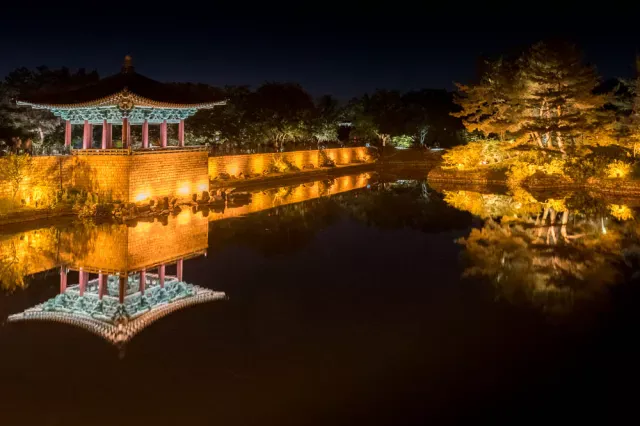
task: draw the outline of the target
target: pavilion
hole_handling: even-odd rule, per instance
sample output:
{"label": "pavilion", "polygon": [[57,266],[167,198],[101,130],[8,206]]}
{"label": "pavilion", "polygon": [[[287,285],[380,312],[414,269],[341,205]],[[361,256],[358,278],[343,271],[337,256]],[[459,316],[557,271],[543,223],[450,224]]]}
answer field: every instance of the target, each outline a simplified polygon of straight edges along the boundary
{"label": "pavilion", "polygon": [[130,55],[126,56],[124,64],[120,73],[100,80],[95,84],[64,93],[35,95],[26,99],[17,100],[17,104],[50,111],[65,121],[65,146],[71,146],[72,125],[83,125],[83,149],[90,149],[92,144],[93,125],[102,125],[102,149],[113,149],[113,125],[122,125],[122,148],[127,149],[131,148],[131,125],[142,125],[142,148],[149,148],[149,125],[160,125],[160,144],[162,148],[167,147],[167,124],[178,124],[178,145],[184,148],[184,120],[194,114],[200,109],[208,109],[227,103],[223,100],[212,100],[210,95],[181,90],[172,85],[158,82],[135,72]]}
{"label": "pavilion", "polygon": [[61,283],[60,294],[38,305],[8,317],[8,322],[35,321],[50,321],[73,325],[91,332],[116,345],[122,346],[132,339],[135,335],[157,320],[177,310],[190,306],[226,298],[225,293],[211,290],[181,281],[181,267],[177,276],[164,276],[164,266],[160,274],[149,274],[144,271],[126,276],[100,274],[98,278],[88,281],[86,272],[80,272],[80,283],[66,287],[66,269],[61,267]]}

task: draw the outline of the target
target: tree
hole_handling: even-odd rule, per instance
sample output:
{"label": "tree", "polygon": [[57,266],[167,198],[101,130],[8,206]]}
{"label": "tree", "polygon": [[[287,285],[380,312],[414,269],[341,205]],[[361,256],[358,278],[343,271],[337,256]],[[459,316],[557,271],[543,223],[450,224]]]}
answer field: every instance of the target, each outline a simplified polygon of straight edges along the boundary
{"label": "tree", "polygon": [[27,176],[31,163],[31,157],[27,155],[23,155],[9,154],[9,155],[1,159],[0,168],[0,179],[9,182],[12,192],[12,199],[15,199],[21,184]]}
{"label": "tree", "polygon": [[88,73],[82,68],[72,73],[68,68],[52,69],[42,66],[32,70],[25,68],[19,68],[9,73],[0,85],[0,122],[3,127],[11,129],[11,137],[34,137],[36,147],[40,147],[45,144],[48,136],[54,134],[62,124],[60,120],[48,111],[19,106],[15,104],[15,99],[27,97],[35,93],[39,94],[69,91],[98,81],[98,75],[96,71]]}
{"label": "tree", "polygon": [[523,109],[521,98],[523,94],[523,86],[522,81],[518,80],[518,71],[516,65],[500,59],[494,62],[486,62],[487,70],[479,84],[471,86],[455,83],[459,90],[454,102],[462,109],[450,115],[463,119],[464,125],[469,132],[479,131],[488,136],[495,134],[503,142],[509,134],[516,137],[522,126],[521,117]]}
{"label": "tree", "polygon": [[583,64],[581,55],[575,46],[566,42],[552,43],[541,42],[534,45],[520,61],[519,77],[523,86],[524,109],[522,123],[523,128],[537,145],[544,148],[556,146],[564,153],[567,145],[575,147],[596,130],[606,124],[610,117],[601,113],[608,98],[608,94],[597,94],[593,92],[598,85],[598,77],[594,67]]}

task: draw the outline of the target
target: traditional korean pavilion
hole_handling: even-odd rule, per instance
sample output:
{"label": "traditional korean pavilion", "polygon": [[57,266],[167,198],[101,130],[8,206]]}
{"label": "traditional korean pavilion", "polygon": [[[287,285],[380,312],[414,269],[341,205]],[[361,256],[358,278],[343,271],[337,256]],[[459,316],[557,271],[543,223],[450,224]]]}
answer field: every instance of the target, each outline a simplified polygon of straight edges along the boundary
{"label": "traditional korean pavilion", "polygon": [[184,146],[184,120],[194,114],[200,109],[207,109],[226,104],[224,100],[211,99],[210,95],[181,90],[172,85],[158,82],[135,72],[130,55],[126,57],[120,73],[100,80],[95,84],[64,93],[37,95],[17,101],[18,105],[30,106],[36,109],[46,109],[65,121],[65,146],[71,146],[72,125],[83,125],[83,149],[91,148],[94,125],[102,125],[102,149],[113,149],[112,132],[113,125],[122,125],[122,148],[127,149],[131,147],[131,125],[142,125],[142,148],[149,148],[148,125],[160,125],[160,147],[167,147],[167,124],[178,124],[178,146]]}
{"label": "traditional korean pavilion", "polygon": [[177,310],[190,306],[226,298],[225,293],[211,290],[181,281],[181,263],[177,276],[164,276],[164,264],[159,274],[151,274],[144,271],[126,276],[100,274],[97,279],[87,280],[88,273],[80,271],[80,283],[66,287],[66,268],[61,268],[61,283],[60,294],[34,307],[8,317],[8,322],[34,321],[50,321],[74,325],[89,331],[116,345],[124,345],[138,333],[157,320]]}
{"label": "traditional korean pavilion", "polygon": [[[72,325],[91,332],[118,346],[124,345],[143,329],[164,316],[196,304],[225,299],[225,293],[204,288],[184,281],[183,276],[185,260],[205,256],[208,244],[208,218],[186,209],[166,224],[158,221],[140,222],[134,227],[123,225],[114,226],[110,225],[98,226],[89,231],[96,244],[84,245],[87,236],[85,227],[75,227],[56,234],[58,249],[55,253],[55,266],[59,271],[60,287],[59,294],[37,305],[8,317],[8,322],[48,321]],[[43,256],[38,263],[48,263]],[[72,282],[73,276],[77,276],[77,282]],[[46,246],[51,241],[41,241]]]}

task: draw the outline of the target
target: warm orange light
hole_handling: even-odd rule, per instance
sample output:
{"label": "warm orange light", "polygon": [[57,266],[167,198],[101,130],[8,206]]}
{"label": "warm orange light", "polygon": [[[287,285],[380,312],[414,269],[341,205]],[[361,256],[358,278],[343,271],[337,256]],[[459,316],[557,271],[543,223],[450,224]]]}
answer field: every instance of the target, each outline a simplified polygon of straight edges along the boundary
{"label": "warm orange light", "polygon": [[185,183],[179,187],[178,192],[181,195],[185,196],[190,194],[191,192],[191,187],[189,183]]}
{"label": "warm orange light", "polygon": [[200,183],[198,186],[198,191],[200,192],[204,191],[208,191],[209,187],[208,184],[204,183]]}
{"label": "warm orange light", "polygon": [[135,196],[135,202],[140,202],[146,200],[150,198],[150,193],[148,192],[142,192]]}

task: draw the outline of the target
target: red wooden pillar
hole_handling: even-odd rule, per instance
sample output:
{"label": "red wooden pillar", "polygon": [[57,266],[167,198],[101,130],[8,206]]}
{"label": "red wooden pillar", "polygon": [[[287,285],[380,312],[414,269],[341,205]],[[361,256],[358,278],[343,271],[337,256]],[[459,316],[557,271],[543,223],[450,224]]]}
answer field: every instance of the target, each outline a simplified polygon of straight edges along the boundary
{"label": "red wooden pillar", "polygon": [[142,125],[142,147],[144,148],[148,148],[149,144],[148,133],[148,129],[149,123],[148,125],[148,120],[145,119]]}
{"label": "red wooden pillar", "polygon": [[127,285],[128,279],[126,275],[120,275],[119,280],[119,303],[124,303],[124,301]]}
{"label": "red wooden pillar", "polygon": [[122,123],[122,142],[123,148],[127,148],[129,147],[130,139],[130,126],[128,120],[128,118],[124,117]]}
{"label": "red wooden pillar", "polygon": [[184,121],[182,118],[179,122],[178,133],[178,137],[179,145],[180,147],[184,147]]}
{"label": "red wooden pillar", "polygon": [[177,262],[177,277],[178,281],[183,281],[183,259],[179,259]]}
{"label": "red wooden pillar", "polygon": [[65,138],[64,140],[67,147],[71,146],[72,136],[72,125],[70,120],[66,120],[65,125]]}
{"label": "red wooden pillar", "polygon": [[80,270],[79,273],[79,296],[83,296],[86,289],[86,286],[88,282],[88,272],[87,272]]}
{"label": "red wooden pillar", "polygon": [[141,294],[144,294],[146,286],[146,271],[144,268],[140,273],[140,277],[139,290]]}
{"label": "red wooden pillar", "polygon": [[161,288],[163,288],[165,283],[165,266],[164,264],[160,266],[159,266],[158,270],[159,280],[159,284]]}
{"label": "red wooden pillar", "polygon": [[66,291],[67,283],[67,271],[65,267],[61,267],[60,272],[60,294],[64,293]]}
{"label": "red wooden pillar", "polygon": [[105,293],[106,284],[106,280],[107,276],[106,277],[103,273],[99,273],[98,280],[98,293],[99,299],[102,299]]}
{"label": "red wooden pillar", "polygon": [[107,136],[108,138],[108,125],[107,120],[103,120],[102,135],[102,143],[101,148],[103,149],[107,149],[108,147]]}
{"label": "red wooden pillar", "polygon": [[86,119],[84,122],[83,144],[83,149],[87,149],[91,148],[92,131],[92,127]]}
{"label": "red wooden pillar", "polygon": [[161,124],[160,131],[161,147],[167,147],[167,122],[165,119]]}

